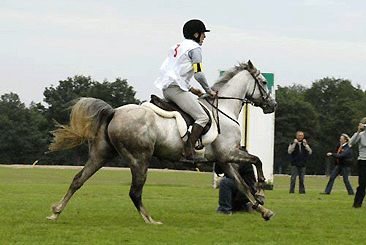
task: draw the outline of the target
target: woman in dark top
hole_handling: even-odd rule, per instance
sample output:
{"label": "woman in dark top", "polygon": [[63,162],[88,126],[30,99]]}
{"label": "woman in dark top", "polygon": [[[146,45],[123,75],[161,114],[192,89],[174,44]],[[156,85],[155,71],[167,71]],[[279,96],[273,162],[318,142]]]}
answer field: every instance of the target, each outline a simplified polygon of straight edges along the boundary
{"label": "woman in dark top", "polygon": [[348,143],[350,138],[347,134],[342,134],[340,137],[340,145],[336,152],[334,153],[329,152],[328,151],[327,156],[331,156],[335,158],[335,167],[331,173],[330,178],[326,187],[325,192],[320,194],[330,194],[334,183],[334,181],[339,174],[342,173],[344,183],[346,187],[347,191],[349,195],[354,195],[354,192],[352,187],[349,181],[348,177],[350,173],[351,169],[352,159],[352,153],[350,147]]}

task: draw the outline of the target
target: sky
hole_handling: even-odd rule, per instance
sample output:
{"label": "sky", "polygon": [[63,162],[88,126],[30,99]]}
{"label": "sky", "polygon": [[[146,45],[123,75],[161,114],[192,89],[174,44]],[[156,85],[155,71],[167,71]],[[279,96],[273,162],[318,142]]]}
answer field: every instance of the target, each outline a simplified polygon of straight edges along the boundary
{"label": "sky", "polygon": [[[0,95],[12,92],[18,94],[22,102],[28,105],[32,102],[42,102],[44,98],[43,93],[46,87],[56,87],[60,81],[76,75],[90,76],[93,80],[114,82],[116,78],[126,79],[136,92],[136,97],[141,100],[149,100],[152,93],[162,96],[161,92],[154,85],[154,80],[158,77],[161,64],[167,56],[169,48],[183,40],[182,29],[185,22],[191,19],[201,19],[210,30],[202,46],[203,54],[203,67],[208,82],[211,86],[219,76],[219,71],[231,68],[239,62],[251,61],[262,72],[274,72],[275,86],[289,86],[299,84],[309,87],[317,80],[327,77],[332,77],[350,80],[354,86],[360,85],[366,91],[366,1],[290,0],[265,1],[229,0],[224,1],[198,0],[175,1],[171,0],[103,0],[52,0],[3,0],[0,7]],[[196,87],[200,86],[193,78],[191,84]]]}

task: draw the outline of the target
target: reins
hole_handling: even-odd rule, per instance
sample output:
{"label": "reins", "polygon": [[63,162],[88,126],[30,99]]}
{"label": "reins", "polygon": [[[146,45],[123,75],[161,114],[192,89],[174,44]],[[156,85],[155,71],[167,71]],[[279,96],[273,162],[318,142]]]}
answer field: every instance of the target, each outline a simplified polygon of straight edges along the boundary
{"label": "reins", "polygon": [[242,102],[242,106],[246,103],[250,103],[247,99],[243,98],[245,99],[234,97],[224,97],[216,96],[212,103],[207,97],[206,99],[207,103],[213,107],[211,108],[216,110],[216,118],[213,110],[212,113],[214,117],[214,119],[217,124],[218,128],[218,132],[220,133],[219,117],[218,112],[219,112],[225,116],[233,121],[240,126],[239,122],[235,119],[220,109],[219,110],[218,103],[219,99],[230,99],[239,100]]}

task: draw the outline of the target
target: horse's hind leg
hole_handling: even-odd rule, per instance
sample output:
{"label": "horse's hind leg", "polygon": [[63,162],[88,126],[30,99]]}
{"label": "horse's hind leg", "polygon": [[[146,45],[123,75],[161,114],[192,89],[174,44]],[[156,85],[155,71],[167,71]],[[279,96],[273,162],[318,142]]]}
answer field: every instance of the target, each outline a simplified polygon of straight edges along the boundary
{"label": "horse's hind leg", "polygon": [[149,162],[150,161],[137,161],[134,165],[130,167],[132,175],[132,181],[130,190],[129,195],[135,206],[146,223],[161,224],[163,223],[159,222],[158,222],[152,219],[152,218],[145,208],[142,202],[142,195],[143,187],[146,181]]}
{"label": "horse's hind leg", "polygon": [[92,160],[89,159],[85,166],[80,172],[76,174],[66,194],[61,200],[58,204],[53,204],[52,208],[53,215],[47,217],[47,219],[52,220],[57,220],[59,216],[75,192],[91,177],[94,173],[100,169],[101,165]]}
{"label": "horse's hind leg", "polygon": [[95,173],[108,161],[115,157],[118,154],[105,142],[98,142],[100,143],[92,144],[90,152],[90,156],[87,162],[84,167],[80,172],[76,174],[66,194],[59,203],[52,206],[52,210],[53,214],[46,219],[53,220],[57,220],[59,216],[64,209],[68,202],[76,191]]}

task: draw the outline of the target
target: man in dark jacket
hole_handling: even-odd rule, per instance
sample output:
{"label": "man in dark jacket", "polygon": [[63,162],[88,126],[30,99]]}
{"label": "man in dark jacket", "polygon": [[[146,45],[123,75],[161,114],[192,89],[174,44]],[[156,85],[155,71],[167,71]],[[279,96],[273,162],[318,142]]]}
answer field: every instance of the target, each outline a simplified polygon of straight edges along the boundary
{"label": "man in dark jacket", "polygon": [[304,177],[305,179],[306,164],[308,157],[308,155],[312,154],[312,151],[305,138],[304,139],[304,134],[301,130],[296,133],[296,139],[289,145],[288,150],[288,154],[290,154],[291,158],[291,174],[290,193],[294,193],[296,180],[297,176],[299,176],[299,193],[301,194],[305,194]]}

